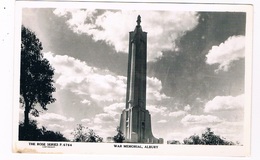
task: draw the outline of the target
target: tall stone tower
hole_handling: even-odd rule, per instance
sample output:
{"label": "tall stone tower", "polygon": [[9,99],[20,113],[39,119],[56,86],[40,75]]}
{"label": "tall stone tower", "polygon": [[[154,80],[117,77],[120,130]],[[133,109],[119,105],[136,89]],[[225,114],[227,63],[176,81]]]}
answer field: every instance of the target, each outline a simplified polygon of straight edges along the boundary
{"label": "tall stone tower", "polygon": [[147,53],[147,32],[143,32],[140,24],[141,20],[140,14],[137,19],[137,24],[134,31],[129,33],[129,48],[128,63],[127,80],[126,103],[126,107],[123,111],[121,115],[120,124],[120,128],[126,138],[125,142],[148,143],[163,143],[163,140],[155,138],[152,133],[151,122],[151,117],[148,110],[146,110],[146,85]]}

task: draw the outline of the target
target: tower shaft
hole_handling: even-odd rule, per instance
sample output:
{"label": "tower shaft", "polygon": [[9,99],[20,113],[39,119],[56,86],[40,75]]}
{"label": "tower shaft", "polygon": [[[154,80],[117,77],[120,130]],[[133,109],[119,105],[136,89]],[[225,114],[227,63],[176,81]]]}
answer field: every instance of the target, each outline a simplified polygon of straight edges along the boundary
{"label": "tower shaft", "polygon": [[134,32],[130,32],[129,35],[129,49],[128,64],[127,83],[126,104],[126,108],[133,107],[146,108],[146,81],[147,59],[147,33],[142,31],[141,26],[136,26],[136,28]]}
{"label": "tower shaft", "polygon": [[146,74],[147,66],[147,32],[143,32],[140,25],[142,17],[138,16],[137,23],[135,30],[129,33],[129,50],[128,61],[127,80],[126,103],[126,107],[123,111],[121,115],[120,124],[120,129],[123,133],[126,139],[126,142],[151,143],[161,143],[162,141],[155,138],[152,133],[151,124],[151,118],[148,110],[146,110],[146,80],[147,72]]}

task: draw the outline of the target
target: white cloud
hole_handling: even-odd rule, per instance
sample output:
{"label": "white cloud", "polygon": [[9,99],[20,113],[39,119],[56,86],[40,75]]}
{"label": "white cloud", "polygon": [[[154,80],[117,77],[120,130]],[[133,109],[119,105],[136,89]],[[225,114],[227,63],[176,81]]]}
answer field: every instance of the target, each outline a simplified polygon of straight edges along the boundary
{"label": "white cloud", "polygon": [[89,100],[85,99],[80,102],[83,104],[85,104],[90,105],[91,103]]}
{"label": "white cloud", "polygon": [[[73,124],[75,121],[75,119],[71,117],[67,117],[56,113],[47,113],[43,114],[40,114],[39,117],[35,117],[31,116],[31,119],[37,121],[37,125],[40,129],[42,126],[46,127],[47,130],[56,131],[63,133],[65,129],[66,130],[68,126],[73,125]],[[66,136],[67,138],[67,135],[63,135]],[[66,125],[66,126],[64,125],[65,123]]]}
{"label": "white cloud", "polygon": [[[184,110],[179,110],[170,112],[168,115],[168,116],[178,118],[178,117],[182,117],[188,114],[188,110],[189,112],[191,110],[191,106],[190,105],[186,105],[185,107],[184,105]],[[178,107],[175,108],[178,109]]]}
{"label": "white cloud", "polygon": [[[89,30],[94,29],[92,28],[96,26],[95,25],[90,23],[95,23],[94,18],[94,14],[98,11],[94,9],[76,9],[70,8],[72,9],[64,8],[62,9],[55,9],[53,13],[58,16],[60,17],[63,16],[70,19],[67,22],[67,23],[74,32],[80,33],[85,30]],[[89,22],[88,25],[85,25],[85,22]]]}
{"label": "white cloud", "polygon": [[[55,68],[56,82],[62,90],[66,88],[77,94],[90,96],[91,100],[100,101],[111,101],[120,102],[125,99],[126,87],[126,77],[122,76],[115,75],[115,74],[107,70],[103,70],[93,67],[88,66],[85,62],[79,60],[69,56],[65,55],[55,55],[50,52],[46,52],[48,53],[44,53],[44,57],[48,59],[52,66]],[[151,100],[152,101],[160,101],[164,99],[169,98],[165,94],[161,93],[162,86],[161,81],[154,77],[147,77],[147,101]],[[84,100],[80,102],[82,103],[90,104],[90,100]]]}
{"label": "white cloud", "polygon": [[226,71],[228,71],[229,68],[231,63],[244,57],[245,47],[245,36],[231,36],[233,37],[229,37],[226,41],[222,43],[218,46],[213,46],[212,48],[206,56],[207,57],[206,62],[207,63],[211,65],[214,64],[219,64],[219,66],[217,70],[214,70],[217,72],[221,70]]}
{"label": "white cloud", "polygon": [[84,119],[82,119],[81,122],[86,123],[90,123],[92,121],[90,119],[86,118]]}
{"label": "white cloud", "polygon": [[232,141],[233,142],[239,141],[242,145],[244,143],[243,134],[244,136],[243,127],[243,121],[239,121],[241,122],[224,122],[220,124],[216,125],[217,126],[213,128],[213,130],[216,134],[220,135],[228,140]]}
{"label": "white cloud", "polygon": [[169,121],[165,120],[160,120],[156,123],[167,123]]}
{"label": "white cloud", "polygon": [[46,127],[49,129],[53,131],[60,131],[65,128],[64,127],[63,125],[55,124],[50,124]]}
{"label": "white cloud", "polygon": [[183,116],[187,114],[186,111],[185,111],[179,110],[181,111],[170,112],[169,115],[171,117],[175,117],[175,118]]}
{"label": "white cloud", "polygon": [[[85,95],[90,96],[93,100],[98,101],[121,101],[125,98],[126,82],[126,77],[114,75],[114,74],[106,70],[103,70],[89,66],[84,62],[69,56],[65,55],[55,55],[49,52],[43,55],[49,60],[51,64],[55,69],[55,75],[57,76],[56,83],[59,85],[61,89],[70,89],[74,93],[80,95]],[[89,102],[85,101],[81,101],[84,102]]]}
{"label": "white cloud", "polygon": [[106,137],[110,136],[110,137],[115,135],[116,133],[116,129],[119,124],[119,119],[115,118],[114,116],[107,113],[102,113],[95,115],[95,117],[93,119],[93,123],[91,124],[89,124],[89,128],[93,129],[95,132],[104,138],[105,141]]}
{"label": "white cloud", "polygon": [[[84,104],[96,104],[100,106],[104,106],[103,112],[97,114],[93,117],[88,117],[81,119],[81,123],[83,123],[89,127],[89,128],[97,130],[98,134],[110,135],[106,133],[115,133],[116,128],[119,124],[120,115],[125,106],[126,82],[127,78],[123,76],[119,76],[107,70],[103,70],[98,68],[88,66],[85,62],[79,60],[65,55],[56,55],[49,52],[44,54],[45,58],[47,58],[51,64],[55,69],[55,81],[58,91],[66,90],[70,91],[77,96],[80,96],[81,100],[80,102]],[[161,93],[162,85],[161,81],[156,78],[152,77],[153,78],[147,77],[147,108],[153,116],[154,114],[166,116],[168,115],[166,107],[154,105],[159,101],[169,98],[165,94]]]}
{"label": "white cloud", "polygon": [[222,136],[221,137],[226,139],[226,140],[234,142],[239,141],[242,145],[243,143],[243,122],[232,122],[222,121],[221,123],[211,124],[204,124],[190,125],[188,130],[185,132],[189,133],[186,137],[186,138],[194,134],[200,135],[205,132],[206,128],[211,128],[211,131],[215,132],[213,133],[220,136]]}
{"label": "white cloud", "polygon": [[125,107],[125,103],[115,103],[113,104],[112,104],[108,106],[104,107],[104,112],[105,112],[111,115],[116,117],[120,115]]}
{"label": "white cloud", "polygon": [[75,119],[71,117],[66,117],[62,115],[54,113],[47,113],[40,115],[41,116],[34,118],[41,122],[73,122]]}
{"label": "white cloud", "polygon": [[222,121],[222,120],[215,116],[209,115],[193,115],[189,114],[185,116],[181,121],[181,123],[183,123],[185,125],[203,124],[214,124],[221,123]]}
{"label": "white cloud", "polygon": [[[90,119],[87,118],[80,121],[84,121],[90,123],[88,124],[92,123],[92,125],[99,125],[103,127],[107,126],[109,124],[114,126],[115,125],[118,123],[119,123],[120,114],[121,114],[125,106],[125,103],[113,103],[113,104],[106,106],[103,108],[103,112],[96,115],[95,116],[94,118]],[[112,128],[115,129],[115,128],[116,127]]]}
{"label": "white cloud", "polygon": [[72,129],[67,129],[60,132],[65,136],[63,137],[65,137],[70,140],[73,140],[74,137],[73,136],[71,133],[73,133],[74,130]]}
{"label": "white cloud", "polygon": [[160,80],[154,77],[147,77],[147,89],[146,93],[147,101],[155,101],[153,100],[157,101],[161,101],[161,100],[169,98],[165,94],[160,92],[162,88],[162,84]]}
{"label": "white cloud", "polygon": [[[166,50],[173,50],[178,49],[175,45],[175,41],[182,36],[188,31],[192,30],[198,23],[198,14],[195,12],[177,12],[155,11],[136,11],[124,10],[115,12],[115,9],[114,12],[107,10],[103,13],[98,15],[96,10],[86,10],[64,9],[56,9],[53,13],[58,16],[67,18],[67,25],[76,33],[81,34],[83,33],[93,37],[92,38],[96,41],[103,40],[108,44],[114,47],[116,51],[127,52],[128,48],[128,36],[129,32],[133,30],[136,25],[136,19],[138,14],[140,14],[142,18],[142,27],[144,31],[148,32],[148,60],[154,60],[162,55],[161,51]],[[155,17],[162,17],[160,18],[153,18]]]}
{"label": "white cloud", "polygon": [[217,96],[213,99],[205,104],[204,112],[209,113],[217,111],[229,110],[242,109],[244,106],[244,94],[234,97],[232,96]]}
{"label": "white cloud", "polygon": [[87,86],[83,86],[83,89],[85,89],[86,94],[90,94],[91,98],[98,101],[123,101],[121,100],[125,99],[126,85],[126,77],[120,76],[112,75],[112,73],[108,73],[104,75],[97,72],[97,73],[90,76],[88,80],[88,85],[86,82],[85,85]]}
{"label": "white cloud", "polygon": [[124,107],[125,107],[125,103],[115,103],[104,107],[103,112],[95,115],[94,117],[90,119],[88,118],[82,119],[81,122],[84,122],[88,127],[92,129],[97,133],[104,138],[109,137],[107,136],[112,136],[116,134],[116,128],[119,124],[119,119]]}
{"label": "white cloud", "polygon": [[156,114],[159,114],[163,116],[166,116],[167,112],[167,108],[162,106],[151,105],[147,105],[146,108],[152,115],[152,116]]}
{"label": "white cloud", "polygon": [[94,119],[94,123],[97,124],[104,124],[108,123],[115,122],[115,118],[113,116],[106,113],[99,113],[101,114],[97,114]]}
{"label": "white cloud", "polygon": [[185,138],[187,138],[192,135],[194,134],[199,135],[200,135],[204,132],[207,127],[211,128],[212,130],[212,125],[211,124],[207,124],[207,126],[206,126],[202,124],[203,125],[198,124],[200,125],[195,125],[189,128],[188,128],[187,132],[190,134]]}
{"label": "white cloud", "polygon": [[186,105],[184,108],[184,111],[190,111],[191,110],[191,106],[190,105]]}
{"label": "white cloud", "polygon": [[165,142],[167,140],[178,140],[181,144],[183,141],[183,140],[189,136],[190,136],[190,133],[186,132],[178,132],[180,131],[176,132],[177,131],[168,133],[167,134],[165,138]]}
{"label": "white cloud", "polygon": [[44,57],[49,60],[50,64],[55,68],[55,73],[59,75],[56,81],[56,83],[60,85],[63,89],[64,88],[72,84],[73,83],[79,84],[84,81],[86,76],[93,74],[96,69],[97,68],[91,67],[89,67],[86,63],[72,57],[65,55],[54,55],[53,53],[49,52],[45,53],[44,52]]}

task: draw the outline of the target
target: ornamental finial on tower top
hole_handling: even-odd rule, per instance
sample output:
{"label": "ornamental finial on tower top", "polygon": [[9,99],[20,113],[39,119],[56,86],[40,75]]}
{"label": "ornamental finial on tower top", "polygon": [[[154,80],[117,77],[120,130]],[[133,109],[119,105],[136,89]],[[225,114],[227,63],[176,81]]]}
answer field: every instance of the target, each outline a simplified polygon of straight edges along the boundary
{"label": "ornamental finial on tower top", "polygon": [[141,21],[141,17],[142,16],[138,15],[137,19],[136,23],[137,21],[137,26],[140,26]]}

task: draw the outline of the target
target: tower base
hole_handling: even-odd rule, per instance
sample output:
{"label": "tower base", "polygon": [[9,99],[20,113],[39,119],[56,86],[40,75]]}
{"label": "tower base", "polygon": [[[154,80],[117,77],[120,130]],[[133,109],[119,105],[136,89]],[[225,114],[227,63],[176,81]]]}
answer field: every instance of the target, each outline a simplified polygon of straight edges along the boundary
{"label": "tower base", "polygon": [[125,137],[125,141],[123,142],[130,143],[149,143],[153,144],[157,143],[163,143],[163,139],[161,138],[158,139],[153,136],[151,126],[151,117],[149,111],[142,108],[138,108],[132,107],[134,108],[124,109],[121,115],[120,125],[120,129],[123,133]]}

